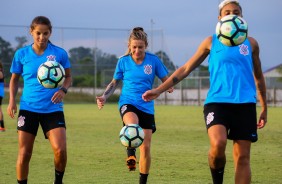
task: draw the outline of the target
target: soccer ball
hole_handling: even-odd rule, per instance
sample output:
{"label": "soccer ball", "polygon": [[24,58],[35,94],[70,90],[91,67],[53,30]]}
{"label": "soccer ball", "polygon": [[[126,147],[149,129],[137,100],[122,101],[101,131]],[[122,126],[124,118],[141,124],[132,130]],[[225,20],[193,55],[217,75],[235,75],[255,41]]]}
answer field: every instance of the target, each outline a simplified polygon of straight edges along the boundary
{"label": "soccer ball", "polygon": [[136,148],[140,146],[143,142],[144,138],[144,132],[142,128],[137,124],[127,124],[129,125],[125,125],[121,130],[119,136],[121,143],[126,147]]}
{"label": "soccer ball", "polygon": [[65,71],[61,64],[55,61],[46,61],[46,62],[40,65],[37,72],[37,78],[40,84],[46,88],[55,88],[60,87],[63,83],[65,79]]}
{"label": "soccer ball", "polygon": [[227,46],[234,46],[239,45],[244,42],[247,37],[248,31],[248,27],[247,23],[243,18],[236,15],[229,15],[225,16],[217,23],[216,28],[216,35],[220,42]]}

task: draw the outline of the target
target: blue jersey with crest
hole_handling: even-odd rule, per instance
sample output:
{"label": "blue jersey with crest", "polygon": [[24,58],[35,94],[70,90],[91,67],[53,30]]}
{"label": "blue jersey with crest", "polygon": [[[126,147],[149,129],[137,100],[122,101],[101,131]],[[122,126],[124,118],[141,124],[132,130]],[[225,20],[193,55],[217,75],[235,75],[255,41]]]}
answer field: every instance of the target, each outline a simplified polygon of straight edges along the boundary
{"label": "blue jersey with crest", "polygon": [[14,56],[10,70],[11,73],[19,74],[22,76],[24,83],[22,94],[20,101],[20,110],[26,110],[34,112],[43,113],[48,113],[58,111],[63,111],[63,102],[56,104],[52,103],[51,99],[55,92],[59,90],[59,88],[49,89],[42,86],[37,79],[37,71],[39,66],[43,63],[47,61],[55,61],[61,64],[65,68],[70,68],[70,62],[67,54],[65,50],[50,43],[49,42],[47,47],[42,55],[37,55],[33,50],[31,44],[18,50],[17,51]]}
{"label": "blue jersey with crest", "polygon": [[142,111],[150,114],[154,114],[154,101],[146,102],[142,99],[142,94],[148,90],[152,89],[153,84],[156,76],[161,79],[167,76],[168,72],[165,66],[157,56],[150,53],[146,52],[145,57],[142,64],[136,64],[132,59],[131,55],[127,55],[120,58],[118,61],[114,75],[114,79],[123,81],[122,89],[119,101],[119,108],[124,104],[130,104]]}
{"label": "blue jersey with crest", "polygon": [[208,92],[205,104],[210,103],[256,103],[256,88],[254,79],[253,74],[253,68],[252,51],[251,44],[247,38],[241,45],[229,47],[224,45],[217,39],[216,35],[213,35],[212,41],[212,45],[210,53],[209,61],[210,83],[210,88]]}

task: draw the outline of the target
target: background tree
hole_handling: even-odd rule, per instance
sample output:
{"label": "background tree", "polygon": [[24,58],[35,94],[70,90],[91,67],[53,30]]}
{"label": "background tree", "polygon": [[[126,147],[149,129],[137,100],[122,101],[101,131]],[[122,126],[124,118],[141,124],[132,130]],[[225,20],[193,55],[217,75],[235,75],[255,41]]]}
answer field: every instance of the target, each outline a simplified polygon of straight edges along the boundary
{"label": "background tree", "polygon": [[19,49],[20,48],[24,47],[28,41],[26,36],[19,36],[15,38],[16,42],[18,43],[15,49],[15,51]]}
{"label": "background tree", "polygon": [[159,51],[155,53],[163,62],[165,66],[166,66],[169,71],[170,72],[174,72],[172,71],[176,70],[177,66],[174,65],[174,64],[170,59],[166,53],[162,51]]}
{"label": "background tree", "polygon": [[14,50],[11,46],[11,44],[3,39],[4,38],[0,37],[0,61],[3,63],[4,73],[5,76],[9,76],[10,74],[9,72],[12,59],[13,58]]}
{"label": "background tree", "polygon": [[[103,51],[97,48],[93,48],[77,47],[78,48],[73,48],[69,50],[69,54],[71,63],[74,69],[76,70],[72,70],[73,76],[73,86],[77,86],[81,87],[86,86],[93,86],[94,84],[94,78],[96,75],[97,79],[97,84],[96,84],[99,88],[101,85],[101,73],[106,70],[110,70],[109,76],[112,77],[115,67],[116,63],[118,59],[116,55],[104,53]],[[103,81],[108,80],[108,74],[107,76],[102,76],[104,77]],[[97,72],[96,74],[94,73]]]}

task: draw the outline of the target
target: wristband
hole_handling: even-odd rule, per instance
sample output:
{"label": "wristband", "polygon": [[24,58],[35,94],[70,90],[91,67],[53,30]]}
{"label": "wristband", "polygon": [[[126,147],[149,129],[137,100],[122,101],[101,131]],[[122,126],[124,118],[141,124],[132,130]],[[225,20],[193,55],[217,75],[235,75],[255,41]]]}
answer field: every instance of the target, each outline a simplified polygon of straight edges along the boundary
{"label": "wristband", "polygon": [[63,87],[61,87],[60,90],[62,90],[66,95],[67,93],[67,89]]}

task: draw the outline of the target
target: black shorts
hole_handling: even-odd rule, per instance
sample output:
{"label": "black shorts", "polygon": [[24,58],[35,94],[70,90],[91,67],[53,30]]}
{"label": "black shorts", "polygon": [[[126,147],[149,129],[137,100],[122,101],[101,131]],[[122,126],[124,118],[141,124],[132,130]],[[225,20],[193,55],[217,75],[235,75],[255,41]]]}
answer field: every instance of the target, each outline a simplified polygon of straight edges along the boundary
{"label": "black shorts", "polygon": [[146,113],[138,109],[134,106],[130,104],[124,104],[124,105],[120,107],[120,113],[122,120],[123,118],[123,116],[128,112],[132,112],[136,114],[139,120],[139,126],[143,128],[144,129],[152,129],[153,133],[156,131],[156,127],[154,115]]}
{"label": "black shorts", "polygon": [[249,140],[252,142],[256,142],[258,138],[257,131],[257,123],[256,104],[254,103],[237,104],[219,103],[211,103],[204,106],[204,117],[207,129],[212,126],[218,124],[224,125],[226,127],[228,139],[235,140]]}
{"label": "black shorts", "polygon": [[66,128],[65,122],[64,115],[63,111],[59,111],[50,113],[38,113],[25,110],[20,110],[18,117],[17,128],[19,130],[27,132],[32,134],[36,136],[38,130],[39,124],[41,125],[42,129],[46,139],[47,139],[46,133],[50,130],[55,128],[62,127]]}
{"label": "black shorts", "polygon": [[4,97],[0,96],[0,105],[2,105],[3,98]]}

